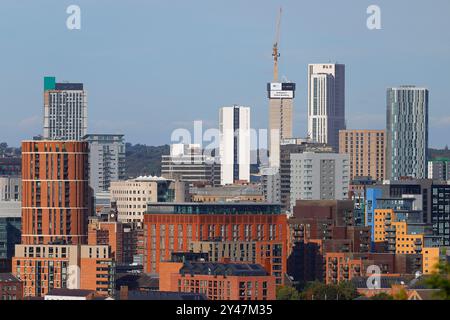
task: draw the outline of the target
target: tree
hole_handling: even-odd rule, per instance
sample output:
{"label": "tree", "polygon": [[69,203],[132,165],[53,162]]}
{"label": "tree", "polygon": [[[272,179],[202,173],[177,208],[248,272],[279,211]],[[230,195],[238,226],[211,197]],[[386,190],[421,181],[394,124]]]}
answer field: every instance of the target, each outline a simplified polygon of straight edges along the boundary
{"label": "tree", "polygon": [[381,292],[377,294],[371,297],[370,296],[370,300],[393,300],[394,298],[390,295],[384,292]]}
{"label": "tree", "polygon": [[441,262],[436,265],[436,270],[429,278],[424,281],[430,288],[435,289],[440,289],[436,294],[436,296],[442,299],[446,300],[450,300],[450,263],[446,262]]}
{"label": "tree", "polygon": [[352,282],[348,281],[345,281],[338,284],[338,299],[341,300],[352,300],[358,297],[359,295],[355,286]]}
{"label": "tree", "polygon": [[276,296],[277,300],[298,300],[300,299],[300,295],[298,291],[295,288],[287,286],[281,286],[276,289]]}
{"label": "tree", "polygon": [[407,300],[408,298],[408,296],[406,290],[403,288],[398,291],[398,292],[393,295],[393,299],[396,300]]}
{"label": "tree", "polygon": [[355,287],[351,282],[345,281],[340,283],[336,285],[332,284],[327,285],[318,281],[316,281],[308,284],[305,289],[301,294],[301,298],[304,300],[350,300],[354,299],[359,296]]}

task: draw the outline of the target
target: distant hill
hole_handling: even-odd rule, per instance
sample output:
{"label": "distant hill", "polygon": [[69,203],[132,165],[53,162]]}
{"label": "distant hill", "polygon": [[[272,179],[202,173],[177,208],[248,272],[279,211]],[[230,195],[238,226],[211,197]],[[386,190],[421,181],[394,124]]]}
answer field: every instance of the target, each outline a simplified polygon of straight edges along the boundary
{"label": "distant hill", "polygon": [[429,148],[429,155],[430,159],[441,158],[450,158],[450,151],[447,145],[444,149],[435,149]]}
{"label": "distant hill", "polygon": [[[161,176],[161,156],[170,154],[170,145],[154,146],[150,146],[139,144],[134,145],[130,143],[126,143],[126,173],[128,177],[135,177],[143,175],[154,175]],[[258,164],[251,164],[251,173],[258,173]]]}
{"label": "distant hill", "polygon": [[20,148],[13,147],[7,146],[9,145],[5,142],[1,142],[0,145],[0,157],[13,156],[21,156],[21,152]]}
{"label": "distant hill", "polygon": [[[129,177],[136,177],[140,175],[161,175],[161,155],[170,153],[170,145],[154,146],[150,146],[139,144],[133,145],[127,142],[126,147],[126,172]],[[450,158],[450,151],[447,147],[443,149],[436,149],[430,148],[429,151],[430,159],[441,158],[443,157]],[[251,164],[251,173],[258,173],[258,164]]]}
{"label": "distant hill", "polygon": [[[161,175],[161,155],[170,153],[170,145],[153,146],[149,146],[141,144],[136,144],[126,143],[126,172],[128,177],[136,177],[142,175]],[[20,156],[21,151],[20,148],[7,146],[9,145],[4,142],[0,142],[0,157],[9,156]],[[447,145],[444,149],[436,149],[430,148],[429,153],[430,159],[441,158],[450,158],[450,151]],[[251,164],[251,173],[258,173],[258,164]]]}
{"label": "distant hill", "polygon": [[164,154],[170,154],[170,149],[169,145],[155,146],[148,146],[140,144],[133,145],[130,143],[126,143],[126,173],[128,177],[137,177],[143,175],[161,175],[161,156]]}

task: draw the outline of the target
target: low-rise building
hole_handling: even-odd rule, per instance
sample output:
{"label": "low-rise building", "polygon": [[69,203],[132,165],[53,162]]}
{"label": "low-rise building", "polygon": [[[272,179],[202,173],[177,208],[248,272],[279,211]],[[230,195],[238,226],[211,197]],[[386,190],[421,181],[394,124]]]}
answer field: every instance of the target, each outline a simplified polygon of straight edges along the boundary
{"label": "low-rise building", "polygon": [[260,185],[256,184],[233,184],[235,185],[215,186],[191,187],[189,191],[191,198],[191,202],[205,202],[209,203],[218,202],[265,202],[264,197],[262,189]]}
{"label": "low-rise building", "polygon": [[10,273],[0,273],[0,300],[23,300],[23,285],[22,281]]}
{"label": "low-rise building", "polygon": [[124,181],[119,181],[111,182],[111,201],[117,202],[118,220],[125,223],[132,223],[138,227],[142,227],[143,215],[147,209],[147,203],[185,201],[185,182],[171,180],[162,177],[150,176],[142,176],[137,178]]}
{"label": "low-rise building", "polygon": [[203,294],[209,299],[214,300],[275,300],[275,277],[269,275],[265,269],[260,265],[256,264],[221,263],[201,262],[188,261],[184,262],[162,262],[160,270],[160,291],[193,292]]}
{"label": "low-rise building", "polygon": [[12,266],[12,273],[24,283],[24,297],[41,297],[46,295],[50,290],[62,288],[73,289],[83,289],[96,291],[98,295],[114,295],[114,260],[112,259],[109,246],[105,245],[27,245],[21,244],[16,246]]}
{"label": "low-rise building", "polygon": [[48,292],[44,297],[44,300],[93,300],[95,296],[95,291],[90,290],[74,289],[66,289],[62,288],[60,289],[53,289]]}

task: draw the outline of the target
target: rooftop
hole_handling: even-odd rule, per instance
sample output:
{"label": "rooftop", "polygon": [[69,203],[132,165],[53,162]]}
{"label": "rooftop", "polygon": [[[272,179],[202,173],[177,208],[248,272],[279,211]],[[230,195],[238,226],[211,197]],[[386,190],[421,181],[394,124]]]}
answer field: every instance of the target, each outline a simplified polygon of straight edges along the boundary
{"label": "rooftop", "polygon": [[247,202],[231,203],[189,203],[191,202],[183,203],[161,203],[148,203],[146,214],[212,214],[210,215],[218,214],[222,215],[227,214],[231,215],[240,214],[281,214],[281,207],[279,204]]}
{"label": "rooftop", "polygon": [[1,283],[10,282],[19,282],[21,281],[17,278],[11,273],[0,273],[0,281]]}
{"label": "rooftop", "polygon": [[49,291],[46,295],[49,296],[58,296],[77,297],[85,297],[95,293],[96,292],[91,290],[73,289],[69,289],[63,288],[61,289],[53,289]]}
{"label": "rooftop", "polygon": [[[207,300],[205,296],[201,294],[197,293],[173,292],[149,291],[145,291],[129,290],[128,293],[128,300]],[[119,291],[116,295],[116,299],[119,299],[120,294]]]}
{"label": "rooftop", "polygon": [[180,270],[180,274],[211,275],[236,276],[267,276],[268,274],[266,270],[262,266],[258,264],[234,263],[225,263],[203,262],[185,262],[183,266]]}

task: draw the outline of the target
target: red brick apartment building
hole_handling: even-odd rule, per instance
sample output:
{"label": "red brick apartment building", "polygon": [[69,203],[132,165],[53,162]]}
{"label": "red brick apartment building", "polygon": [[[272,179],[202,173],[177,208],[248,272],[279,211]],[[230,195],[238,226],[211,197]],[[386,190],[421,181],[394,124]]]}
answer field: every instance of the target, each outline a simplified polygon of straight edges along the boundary
{"label": "red brick apartment building", "polygon": [[275,204],[247,203],[159,203],[155,204],[149,204],[144,219],[145,248],[144,271],[150,273],[159,273],[161,262],[170,260],[172,252],[189,252],[191,241],[256,241],[256,263],[262,265],[271,275],[275,276],[275,282],[278,286],[283,283],[286,272],[287,244],[287,216],[281,213],[281,207]]}
{"label": "red brick apartment building", "polygon": [[363,253],[341,252],[329,252],[325,254],[326,266],[326,273],[325,282],[328,284],[351,280],[355,278],[366,277],[376,271],[368,269],[371,266],[376,266],[379,268],[380,274],[386,275],[399,274],[413,274],[416,270],[414,255],[385,253]]}
{"label": "red brick apartment building", "polygon": [[275,277],[269,275],[262,266],[255,264],[196,262],[191,262],[160,262],[160,291],[185,292],[203,294],[209,299],[214,300],[276,300],[276,292]]}
{"label": "red brick apartment building", "polygon": [[16,277],[10,273],[0,273],[0,300],[23,300],[23,283]]}
{"label": "red brick apartment building", "polygon": [[36,141],[22,141],[22,244],[45,244],[60,241],[70,244],[78,244],[87,243],[87,223],[89,208],[88,161],[88,143],[79,141],[66,141],[34,140]]}

